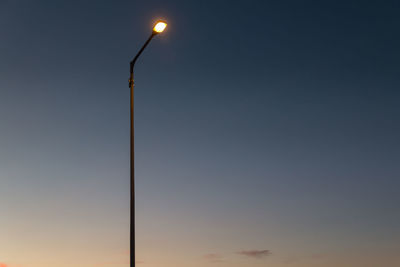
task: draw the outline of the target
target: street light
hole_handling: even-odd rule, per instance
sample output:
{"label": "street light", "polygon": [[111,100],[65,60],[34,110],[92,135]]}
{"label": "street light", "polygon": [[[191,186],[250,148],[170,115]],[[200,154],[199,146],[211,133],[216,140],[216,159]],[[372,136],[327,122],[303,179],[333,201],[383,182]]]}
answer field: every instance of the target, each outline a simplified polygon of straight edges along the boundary
{"label": "street light", "polygon": [[158,20],[155,24],[153,28],[152,32],[150,36],[139,51],[134,58],[130,63],[130,76],[129,80],[130,94],[130,175],[131,189],[130,193],[131,197],[130,212],[130,266],[133,267],[135,266],[135,209],[135,187],[134,178],[135,174],[134,167],[134,66],[137,60],[147,46],[153,38],[155,36],[164,31],[167,25],[165,21]]}
{"label": "street light", "polygon": [[167,26],[166,22],[162,21],[158,21],[155,25],[153,29],[153,32],[160,33],[164,31]]}

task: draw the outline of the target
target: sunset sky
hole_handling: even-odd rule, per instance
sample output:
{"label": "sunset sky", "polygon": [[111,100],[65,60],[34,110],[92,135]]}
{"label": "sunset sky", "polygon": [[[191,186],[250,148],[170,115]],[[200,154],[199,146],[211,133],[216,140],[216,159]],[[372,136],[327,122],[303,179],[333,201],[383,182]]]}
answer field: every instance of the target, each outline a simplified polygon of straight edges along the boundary
{"label": "sunset sky", "polygon": [[142,0],[55,1],[51,0],[0,0],[0,267],[129,267],[129,62],[150,34],[153,22],[160,18],[168,21],[168,30],[154,39],[137,63],[135,71],[136,168],[137,196],[137,267],[400,267],[400,15],[400,0],[361,1],[231,0]]}

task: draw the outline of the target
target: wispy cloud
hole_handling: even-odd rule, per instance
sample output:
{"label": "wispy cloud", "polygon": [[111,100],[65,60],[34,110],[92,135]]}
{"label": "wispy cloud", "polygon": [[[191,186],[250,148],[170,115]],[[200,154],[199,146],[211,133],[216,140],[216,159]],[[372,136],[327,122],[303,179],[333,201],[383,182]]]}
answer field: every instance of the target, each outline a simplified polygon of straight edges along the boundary
{"label": "wispy cloud", "polygon": [[8,265],[4,263],[0,263],[0,267],[10,267]]}
{"label": "wispy cloud", "polygon": [[283,263],[288,264],[292,264],[298,262],[299,260],[298,258],[293,256],[288,256],[290,257],[286,257],[283,261]]}
{"label": "wispy cloud", "polygon": [[[129,260],[123,260],[119,261],[112,261],[108,262],[98,263],[94,266],[98,267],[111,266],[116,266],[129,265]],[[144,262],[136,261],[137,264],[142,263]],[[1,265],[0,267],[2,267]]]}
{"label": "wispy cloud", "polygon": [[311,258],[316,260],[323,259],[327,256],[326,254],[322,253],[318,253],[311,255]]}
{"label": "wispy cloud", "polygon": [[283,259],[283,263],[287,264],[291,264],[306,261],[320,261],[325,259],[328,255],[329,254],[321,253],[317,253],[309,255],[304,255],[300,257],[296,256],[289,256]]}
{"label": "wispy cloud", "polygon": [[202,257],[210,262],[215,263],[223,262],[224,261],[222,255],[214,253],[209,253],[211,254],[207,254]]}
{"label": "wispy cloud", "polygon": [[263,258],[271,255],[271,254],[270,250],[246,250],[237,252],[236,253],[247,257],[256,258]]}

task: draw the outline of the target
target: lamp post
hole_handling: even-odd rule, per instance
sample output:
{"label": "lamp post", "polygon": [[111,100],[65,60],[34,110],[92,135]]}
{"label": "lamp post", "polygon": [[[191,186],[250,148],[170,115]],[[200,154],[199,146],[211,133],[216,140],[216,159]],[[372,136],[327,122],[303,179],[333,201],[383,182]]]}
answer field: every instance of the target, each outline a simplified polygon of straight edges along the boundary
{"label": "lamp post", "polygon": [[153,28],[152,32],[150,36],[139,51],[134,58],[130,63],[130,76],[129,80],[130,94],[130,181],[131,185],[130,196],[131,200],[130,205],[130,266],[133,267],[135,266],[135,209],[135,183],[134,176],[135,178],[134,157],[134,66],[137,60],[147,46],[153,38],[155,36],[164,31],[167,25],[165,21],[157,21]]}

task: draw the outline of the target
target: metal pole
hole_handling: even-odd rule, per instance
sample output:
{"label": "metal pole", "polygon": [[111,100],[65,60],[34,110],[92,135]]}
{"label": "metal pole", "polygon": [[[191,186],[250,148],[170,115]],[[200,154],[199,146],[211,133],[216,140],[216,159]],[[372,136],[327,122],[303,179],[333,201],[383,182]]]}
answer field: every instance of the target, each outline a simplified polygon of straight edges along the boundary
{"label": "metal pole", "polygon": [[130,94],[130,182],[131,186],[130,193],[130,266],[135,267],[135,263],[136,259],[135,254],[135,184],[134,151],[134,66],[136,61],[143,51],[153,38],[157,34],[153,32],[151,35],[139,51],[135,57],[130,63],[130,76],[129,80]]}
{"label": "metal pole", "polygon": [[131,185],[130,194],[130,251],[130,266],[133,267],[135,266],[135,188],[134,177],[135,173],[134,164],[135,163],[134,158],[134,85],[133,72],[131,72],[130,79],[130,137],[130,187]]}

